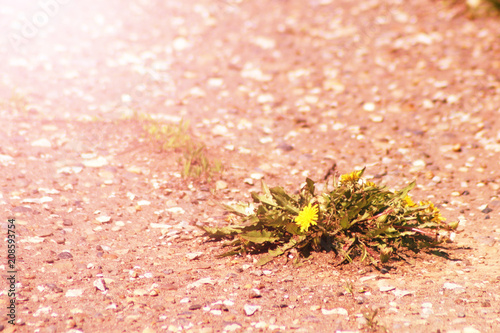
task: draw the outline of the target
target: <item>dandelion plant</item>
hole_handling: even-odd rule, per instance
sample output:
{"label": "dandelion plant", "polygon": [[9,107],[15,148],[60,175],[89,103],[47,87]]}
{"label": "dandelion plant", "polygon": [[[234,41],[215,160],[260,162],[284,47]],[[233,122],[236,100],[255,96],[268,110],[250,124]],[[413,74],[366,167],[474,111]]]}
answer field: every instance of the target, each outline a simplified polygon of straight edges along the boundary
{"label": "dandelion plant", "polygon": [[356,258],[375,264],[387,262],[391,257],[398,256],[401,249],[408,249],[413,251],[436,246],[442,241],[437,236],[440,230],[455,230],[459,223],[447,224],[437,208],[430,202],[415,203],[408,193],[414,188],[415,181],[399,191],[394,192],[362,178],[365,169],[341,175],[333,180],[333,188],[320,194],[316,193],[315,182],[308,178],[298,194],[290,195],[281,187],[268,188],[262,181],[262,193],[252,192],[253,203],[242,203],[232,206],[224,206],[228,211],[238,217],[239,222],[223,227],[202,227],[210,237],[230,239],[225,245],[231,248],[221,256],[263,252],[267,250],[267,254],[261,257],[257,264],[263,265],[295,248],[299,253],[306,255],[312,251],[326,250],[335,254],[339,263],[352,261]]}

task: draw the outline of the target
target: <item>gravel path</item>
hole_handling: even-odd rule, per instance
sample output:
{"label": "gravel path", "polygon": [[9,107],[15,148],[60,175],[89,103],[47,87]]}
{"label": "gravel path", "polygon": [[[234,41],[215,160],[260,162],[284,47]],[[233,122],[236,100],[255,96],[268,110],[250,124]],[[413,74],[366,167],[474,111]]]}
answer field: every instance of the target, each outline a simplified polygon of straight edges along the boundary
{"label": "gravel path", "polygon": [[[461,6],[437,1],[247,0],[125,1],[44,1],[36,3],[25,1],[0,1],[0,68],[0,126],[1,226],[7,240],[10,226],[15,224],[15,268],[6,260],[0,264],[3,280],[0,305],[4,310],[11,304],[10,289],[16,289],[15,319],[1,312],[1,332],[364,332],[500,332],[500,69],[499,18],[470,18]],[[453,243],[445,246],[449,257],[421,253],[405,262],[393,262],[384,272],[362,264],[334,267],[330,254],[315,253],[298,268],[284,258],[260,268],[253,265],[257,256],[218,258],[220,243],[207,242],[196,225],[221,225],[227,222],[218,204],[250,199],[249,191],[258,191],[260,179],[295,191],[307,176],[319,181],[334,163],[342,173],[367,165],[366,176],[391,188],[399,188],[416,179],[415,200],[433,200],[449,221],[461,220]],[[207,145],[209,157],[223,160],[225,171],[218,183],[181,179],[178,162],[180,151],[163,152],[146,138],[137,117],[142,112],[166,122],[190,121],[192,135]],[[15,270],[16,285],[10,285],[11,270]]]}

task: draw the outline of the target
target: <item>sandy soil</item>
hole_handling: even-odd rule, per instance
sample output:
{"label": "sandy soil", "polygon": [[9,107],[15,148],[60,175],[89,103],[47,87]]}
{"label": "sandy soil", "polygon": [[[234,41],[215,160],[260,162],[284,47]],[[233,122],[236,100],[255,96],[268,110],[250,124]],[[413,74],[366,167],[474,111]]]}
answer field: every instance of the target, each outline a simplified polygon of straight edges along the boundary
{"label": "sandy soil", "polygon": [[[6,244],[2,273],[1,332],[338,332],[359,331],[418,332],[500,332],[500,69],[499,18],[482,16],[472,19],[460,4],[451,5],[440,1],[255,0],[223,1],[208,0],[62,1],[3,1],[0,10],[1,47],[0,122],[1,230],[8,239],[9,218],[15,219],[17,296],[15,326],[8,323],[10,276]],[[342,173],[366,166],[369,178],[396,189],[416,179],[415,200],[433,200],[449,221],[461,221],[454,243],[447,246],[448,258],[422,253],[405,262],[392,261],[384,272],[362,264],[334,267],[331,254],[315,253],[298,268],[284,257],[261,268],[254,265],[257,256],[218,258],[220,243],[207,241],[195,225],[224,225],[226,216],[218,204],[250,199],[249,191],[259,191],[259,179],[295,191],[307,176],[319,181],[335,162]],[[181,151],[164,152],[148,140],[133,113],[147,113],[164,122],[190,121],[193,136],[206,143],[211,157],[223,160],[226,172],[212,182],[181,179],[178,162]]]}

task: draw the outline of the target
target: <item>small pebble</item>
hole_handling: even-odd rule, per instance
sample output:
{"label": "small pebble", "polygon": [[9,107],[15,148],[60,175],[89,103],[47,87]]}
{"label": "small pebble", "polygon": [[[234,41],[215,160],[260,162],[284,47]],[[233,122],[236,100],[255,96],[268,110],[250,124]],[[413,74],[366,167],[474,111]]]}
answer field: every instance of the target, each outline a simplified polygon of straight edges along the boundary
{"label": "small pebble", "polygon": [[73,257],[73,256],[70,252],[64,251],[58,254],[58,256],[59,259],[72,259]]}
{"label": "small pebble", "polygon": [[259,290],[255,288],[254,288],[250,290],[249,294],[249,298],[258,298],[262,297],[260,290]]}
{"label": "small pebble", "polygon": [[396,287],[388,285],[382,285],[384,286],[380,286],[379,289],[381,292],[385,292],[390,291],[396,289]]}
{"label": "small pebble", "polygon": [[490,301],[483,301],[485,302],[481,302],[481,306],[484,307],[491,307],[491,305]]}
{"label": "small pebble", "polygon": [[443,286],[444,289],[452,290],[457,289],[463,289],[464,287],[460,285],[453,283],[446,282],[448,283],[444,283]]}
{"label": "small pebble", "polygon": [[244,311],[247,316],[251,316],[262,307],[259,306],[246,304],[244,306]]}
{"label": "small pebble", "polygon": [[67,297],[78,297],[83,295],[84,290],[82,289],[68,289],[65,295]]}
{"label": "small pebble", "polygon": [[99,158],[87,160],[83,161],[83,165],[87,167],[97,168],[105,166],[109,163],[108,162],[104,157],[97,157]]}
{"label": "small pebble", "polygon": [[104,280],[105,279],[99,278],[101,279],[96,279],[93,283],[94,287],[95,287],[99,290],[104,292],[105,291],[108,289]]}
{"label": "small pebble", "polygon": [[135,297],[136,296],[143,296],[148,295],[148,291],[144,289],[135,289],[133,293]]}
{"label": "small pebble", "polygon": [[217,180],[219,181],[216,181],[215,186],[216,190],[222,190],[228,188],[228,186],[227,182],[221,180]]}
{"label": "small pebble", "polygon": [[225,326],[223,330],[225,332],[234,332],[239,330],[243,327],[239,324],[237,323],[232,323],[230,324]]}
{"label": "small pebble", "polygon": [[204,306],[201,304],[194,304],[190,306],[189,305],[189,310],[198,310],[202,308]]}
{"label": "small pebble", "polygon": [[229,131],[228,131],[227,127],[226,127],[222,125],[216,125],[212,130],[211,132],[216,136],[222,136],[227,135]]}
{"label": "small pebble", "polygon": [[47,139],[43,138],[32,142],[31,145],[31,146],[35,147],[39,147],[50,148],[52,147],[51,142]]}
{"label": "small pebble", "polygon": [[369,112],[373,112],[375,109],[375,104],[371,102],[368,102],[363,104],[363,110]]}
{"label": "small pebble", "polygon": [[187,259],[192,260],[199,259],[203,254],[203,252],[195,252],[191,253],[188,253],[185,255]]}
{"label": "small pebble", "polygon": [[364,304],[366,300],[366,298],[362,296],[358,296],[357,298],[356,296],[356,303],[359,304]]}
{"label": "small pebble", "polygon": [[321,310],[324,315],[332,315],[336,314],[337,315],[341,315],[348,316],[348,312],[346,309],[342,308],[334,308],[330,310],[322,308],[324,309]]}
{"label": "small pebble", "polygon": [[107,216],[100,216],[96,218],[96,222],[97,221],[101,223],[107,223],[111,221],[111,217]]}

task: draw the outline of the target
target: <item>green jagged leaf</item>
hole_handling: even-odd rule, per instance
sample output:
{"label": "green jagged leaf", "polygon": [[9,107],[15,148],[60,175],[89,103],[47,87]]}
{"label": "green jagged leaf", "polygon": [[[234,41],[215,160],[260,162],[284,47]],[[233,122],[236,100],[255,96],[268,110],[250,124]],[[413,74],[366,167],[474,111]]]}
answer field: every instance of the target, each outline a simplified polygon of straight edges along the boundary
{"label": "green jagged leaf", "polygon": [[411,183],[401,190],[397,192],[396,197],[398,197],[400,199],[404,199],[411,190],[416,186],[416,182],[415,181],[411,182]]}
{"label": "green jagged leaf", "polygon": [[342,229],[346,230],[348,229],[350,225],[349,224],[349,216],[347,213],[341,218],[340,223],[340,227],[341,225]]}
{"label": "green jagged leaf", "polygon": [[365,209],[366,204],[366,200],[362,200],[362,201],[358,203],[350,209],[349,210],[347,216],[348,216],[348,220],[352,220],[353,222],[349,224],[349,227],[353,225],[356,221],[356,218],[363,209]]}
{"label": "green jagged leaf", "polygon": [[276,257],[284,254],[291,249],[296,246],[299,242],[305,238],[305,235],[304,237],[300,237],[296,240],[297,239],[292,239],[287,243],[282,246],[277,248],[273,250],[272,249],[268,250],[268,254],[261,257],[256,264],[258,266],[262,266],[268,263],[274,259]]}
{"label": "green jagged leaf", "polygon": [[281,214],[277,216],[273,216],[267,220],[266,221],[266,226],[271,227],[277,228],[281,229],[282,227],[286,226],[288,222],[284,215],[284,214],[281,213]]}
{"label": "green jagged leaf", "polygon": [[357,223],[363,221],[364,221],[370,218],[371,216],[372,215],[368,212],[366,211],[362,214],[364,215],[359,216],[350,223],[350,226],[352,226]]}
{"label": "green jagged leaf", "polygon": [[270,191],[273,197],[279,206],[283,208],[287,211],[292,214],[298,214],[300,210],[296,208],[292,203],[294,200],[286,193],[282,187],[275,187],[270,189]]}
{"label": "green jagged leaf", "polygon": [[361,262],[363,262],[366,258],[368,256],[368,252],[366,248],[366,245],[362,244],[361,243],[359,247],[362,251]]}
{"label": "green jagged leaf", "polygon": [[300,233],[300,227],[295,223],[288,223],[286,226],[286,231],[293,235],[299,235]]}
{"label": "green jagged leaf", "polygon": [[225,257],[237,255],[242,253],[243,251],[243,249],[241,248],[237,250],[235,249],[225,252],[217,256],[220,257]]}
{"label": "green jagged leaf", "polygon": [[274,201],[272,197],[272,196],[263,195],[259,195],[259,194],[255,192],[251,192],[252,198],[253,198],[255,202],[263,203],[274,207],[277,207],[277,205]]}
{"label": "green jagged leaf", "polygon": [[272,232],[265,230],[255,230],[246,232],[240,234],[240,237],[247,241],[259,244],[267,242],[273,242],[279,239],[279,237],[276,237]]}
{"label": "green jagged leaf", "polygon": [[223,207],[229,212],[242,217],[248,217],[252,215],[252,213],[250,213],[246,210],[248,210],[250,206],[248,204],[246,205],[242,204],[238,204],[234,206],[226,205],[227,204],[222,204]]}
{"label": "green jagged leaf", "polygon": [[314,196],[315,188],[315,182],[309,178],[306,178],[306,187],[309,193],[313,196]]}
{"label": "green jagged leaf", "polygon": [[271,192],[270,191],[267,185],[264,181],[265,180],[261,180],[261,187],[262,191],[266,197],[272,198]]}
{"label": "green jagged leaf", "polygon": [[257,261],[256,265],[258,266],[262,266],[268,263],[274,259],[274,258],[283,254],[285,253],[280,249],[278,248],[275,250],[269,250],[267,254],[263,256]]}
{"label": "green jagged leaf", "polygon": [[217,238],[220,237],[224,237],[233,235],[238,234],[242,232],[241,228],[237,227],[230,226],[222,227],[197,226],[197,227],[205,231],[209,236]]}

